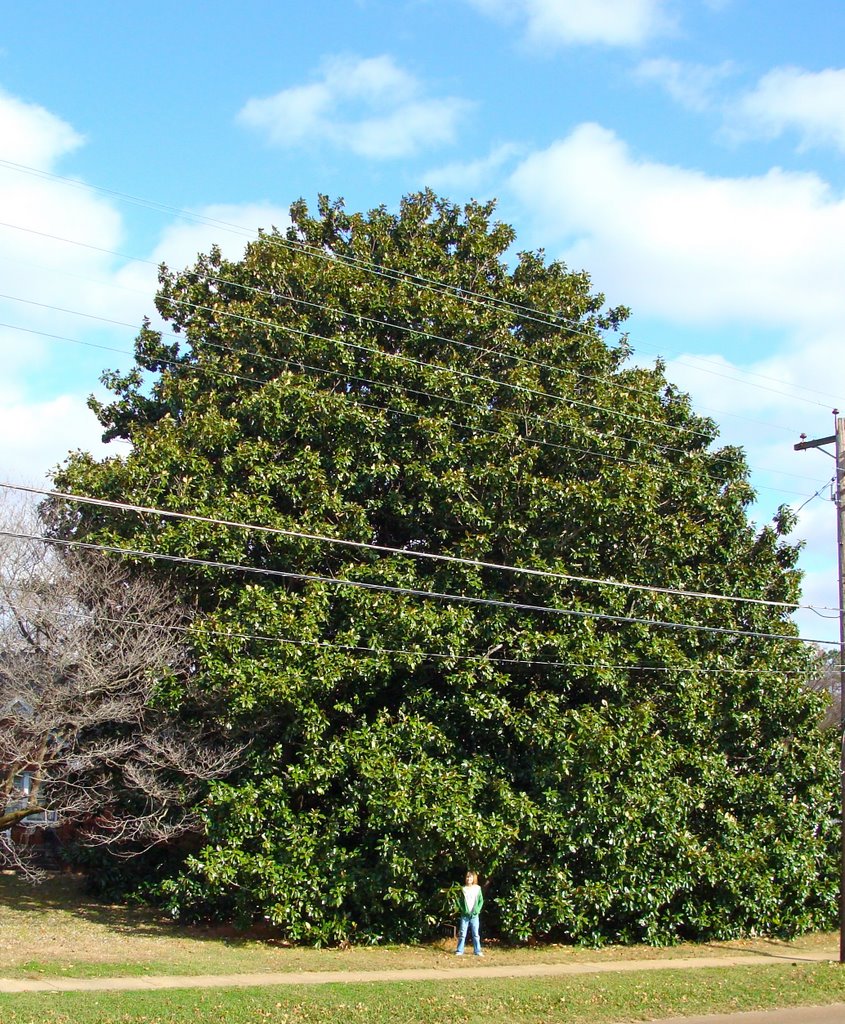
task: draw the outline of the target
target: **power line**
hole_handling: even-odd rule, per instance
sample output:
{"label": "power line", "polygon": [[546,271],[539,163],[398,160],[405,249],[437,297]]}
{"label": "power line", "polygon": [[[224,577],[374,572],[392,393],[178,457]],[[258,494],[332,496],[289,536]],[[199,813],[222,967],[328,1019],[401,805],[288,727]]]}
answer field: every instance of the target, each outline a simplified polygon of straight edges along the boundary
{"label": "power line", "polygon": [[106,351],[118,354],[133,355],[131,350],[124,349],[98,343],[94,343],[32,328],[6,322],[0,322],[0,328],[18,331],[49,339],[63,341],[99,350]]}
{"label": "power line", "polygon": [[[610,378],[591,375],[569,368],[565,368],[505,350],[493,349],[458,339],[436,334],[417,327],[378,319],[340,307],[335,307],[212,274],[206,271],[203,276],[206,281],[228,285],[246,292],[300,305],[343,316],[384,329],[391,329],[430,340],[434,340],[490,355],[509,359],[558,374],[564,374],[575,378],[609,385],[619,390],[653,397],[653,392],[623,384]],[[160,265],[153,261],[91,244],[16,224],[0,221],[0,226],[121,258],[128,261],[156,267]],[[709,435],[668,424],[673,429],[683,429],[709,437]],[[112,282],[100,282],[113,286]]]}
{"label": "power line", "polygon": [[[814,494],[809,497],[799,506],[794,511],[796,514],[800,512],[811,502],[816,498],[820,496],[822,492],[836,482],[836,478],[834,477],[825,481],[819,489]],[[833,609],[824,609],[827,610],[835,610]]]}
{"label": "power line", "polygon": [[[420,337],[441,340],[459,345],[468,346],[467,342],[461,342],[404,325],[374,319],[341,307],[332,307],[238,282],[207,273],[205,279],[216,283],[227,284],[249,291],[311,306],[325,311],[338,313],[361,321],[412,333]],[[596,376],[569,368],[562,368],[524,356],[476,346],[477,350],[502,356],[561,374],[568,374],[576,378],[610,386],[620,391],[653,397],[655,392],[632,386],[610,378]],[[27,232],[49,239],[63,242],[150,266],[160,266],[153,261],[133,256],[99,246],[6,222],[0,222],[0,226]],[[786,426],[780,423],[769,423],[726,410],[715,410],[711,407],[697,406],[700,411],[783,432],[793,436],[799,432],[798,428]],[[27,265],[51,273],[55,273],[141,294],[147,295],[147,292],[107,280],[74,274],[28,261]],[[686,427],[665,423],[666,427],[673,430],[683,430],[690,434],[710,438],[709,434]],[[722,373],[727,379],[739,379]],[[495,410],[504,414],[509,410]],[[631,439],[640,444],[649,443]],[[118,353],[126,350],[112,349]],[[19,258],[15,264],[21,264]],[[205,344],[212,344],[206,339]],[[24,331],[28,328],[17,328]],[[531,419],[539,419],[532,415]]]}
{"label": "power line", "polygon": [[[209,306],[183,299],[167,297],[173,305],[230,317],[250,324],[283,331],[302,337],[320,341],[330,341],[341,346],[435,370],[552,400],[574,407],[621,416],[639,423],[706,439],[710,444],[714,438],[707,432],[610,408],[550,391],[542,391],[523,385],[438,364],[331,336],[319,335],[286,325],[234,312],[225,307]],[[420,337],[446,341],[452,345],[509,358],[521,358],[507,352],[499,352],[466,342],[410,329],[411,333]],[[607,378],[586,378],[600,381],[616,388],[638,394],[650,394],[642,389],[630,389]],[[684,451],[652,443],[654,447],[662,447],[670,451]],[[739,461],[722,458],[717,460],[731,464]],[[649,443],[630,438],[620,438],[635,443]],[[574,376],[580,378],[586,376],[572,370]],[[274,293],[265,293],[274,298],[280,297]],[[344,315],[357,316],[347,310]],[[229,281],[237,287],[248,287]],[[566,372],[549,366],[558,373]]]}
{"label": "power line", "polygon": [[[333,641],[289,637],[278,634],[263,634],[240,630],[216,629],[203,624],[198,627],[195,622],[189,626],[113,617],[98,613],[80,612],[78,618],[91,617],[117,625],[126,625],[180,632],[192,636],[211,636],[231,640],[248,640],[367,654],[411,656],[425,660],[463,661],[529,667],[546,667],[585,670],[606,670],[647,673],[689,673],[705,675],[748,675],[807,676],[807,671],[749,667],[703,668],[699,666],[675,666],[628,663],[586,662],[499,657],[492,654],[461,654],[454,652],[435,652],[413,648],[378,647],[356,644],[346,644]],[[32,588],[15,587],[16,590],[42,595],[43,591]]]}
{"label": "power line", "polygon": [[[569,406],[607,413],[650,426],[655,426],[713,440],[707,433],[660,421],[557,394],[466,371],[363,345],[334,337],[327,337],[232,311],[179,299],[168,299],[175,305],[185,305],[193,309],[230,317],[249,324],[283,331],[318,341],[329,341],[340,346],[380,356],[394,359],[417,366],[520,392],[544,399],[550,399]],[[689,455],[689,451],[662,444],[614,434],[612,439],[648,446],[661,451]],[[745,464],[743,459],[733,459],[711,454],[712,462],[732,466]],[[247,354],[273,361],[276,357],[248,351]],[[783,472],[782,475],[800,479],[814,479],[803,475]],[[598,456],[604,453],[592,452]]]}
{"label": "power line", "polygon": [[[577,446],[562,444],[523,434],[510,434],[438,416],[437,422],[473,433],[503,438],[507,441],[594,456],[609,461],[638,466],[646,464],[631,459]],[[232,371],[195,363],[185,364],[178,360],[156,357],[156,362],[177,368],[182,372],[202,373],[244,382],[264,385],[272,383],[272,379],[249,376]],[[389,413],[420,421],[436,419],[433,415],[360,401],[343,392],[338,396],[352,407]],[[263,357],[286,365],[337,376],[349,380],[366,380],[341,371],[309,365],[297,359],[284,359],[280,357]],[[1,324],[10,328],[45,337],[131,355],[131,351],[83,342],[62,336],[15,325]],[[391,390],[402,390],[410,394],[430,395],[443,401],[452,401],[478,409],[483,408],[448,397],[406,388],[400,385],[388,385],[372,382],[376,386]],[[211,342],[206,342],[210,347],[237,354],[237,350]],[[77,314],[88,317],[94,314]],[[496,410],[481,410],[488,412]]]}
{"label": "power line", "polygon": [[[398,353],[393,353],[336,338],[319,335],[288,326],[198,304],[179,301],[196,309],[230,317],[255,325],[319,341],[327,341],[346,347],[455,375],[557,401],[617,415],[613,410],[546,392],[412,358]],[[443,401],[458,401],[450,397],[422,391],[414,391],[402,385],[391,385],[355,376],[342,370],[332,370],[303,363],[301,359],[280,357],[248,350],[242,351],[206,340],[204,345],[240,356],[248,355],[257,359],[291,366],[301,366],[314,371],[362,381],[386,389],[394,389],[438,398]],[[16,296],[0,293],[1,298],[120,326],[138,329],[138,325]],[[614,440],[625,441],[635,444],[649,445],[655,449],[689,455],[686,450],[612,434]],[[590,450],[555,444],[553,446],[638,465],[635,461]],[[672,428],[672,424],[667,424],[624,413],[629,418],[648,424]],[[542,419],[531,414],[524,416],[510,410],[486,409],[501,414],[515,415],[519,418]],[[714,461],[733,465],[740,464],[741,460],[712,456]],[[177,360],[160,360],[179,366],[185,365]],[[803,479],[812,479],[794,474],[788,474]]]}
{"label": "power line", "polygon": [[[328,312],[335,313],[383,328],[396,329],[418,337],[439,341],[487,354],[510,359],[532,366],[549,370],[557,374],[567,374],[575,378],[604,384],[624,392],[654,397],[654,393],[644,389],[632,387],[606,377],[599,377],[570,369],[562,368],[514,353],[492,349],[457,339],[431,333],[420,329],[386,321],[382,321],[339,307],[332,307],[319,303],[287,295],[206,273],[205,280],[228,285],[249,292],[288,302],[293,302]],[[114,255],[127,260],[153,266],[158,266],[153,261],[131,256],[101,247],[1,221],[0,225],[51,239]],[[692,428],[637,416],[638,421],[694,436],[712,440],[711,434]],[[548,392],[538,392],[575,406],[612,413],[615,411],[593,403],[589,403]],[[682,449],[678,449],[635,438],[629,438],[616,435],[619,440],[626,440],[631,443],[654,447],[667,451],[675,451],[684,453]],[[218,312],[232,316],[237,315],[227,310],[174,299],[174,303],[202,310]],[[284,330],[302,335],[303,332],[275,323],[275,329]],[[498,385],[511,386],[495,378],[478,378],[496,382]],[[496,409],[499,414],[519,415],[509,410]],[[17,301],[27,302],[31,301],[8,295],[3,297]],[[529,413],[528,418],[542,422],[549,422]],[[60,311],[74,313],[78,311],[62,309],[62,307],[48,307]],[[303,336],[324,340],[324,336],[309,334]],[[370,381],[380,387],[397,387]],[[438,368],[438,364],[425,363],[421,365]],[[205,344],[214,344],[206,339]],[[265,326],[270,326],[269,322],[263,322]],[[789,428],[782,427],[785,431],[790,432]],[[265,359],[273,358],[264,354]],[[330,339],[337,343],[340,339]],[[340,344],[352,345],[341,341]],[[104,282],[113,286],[110,282]]]}
{"label": "power line", "polygon": [[[833,402],[839,401],[836,397],[820,390],[800,385],[762,374],[737,367],[737,371],[744,376],[738,376],[721,371],[700,366],[700,362],[714,364],[716,361],[705,356],[690,354],[688,359],[672,357],[672,361],[678,365],[686,366],[711,375],[736,382],[759,390],[800,401],[827,409],[827,403],[823,403],[748,380],[748,377],[754,377],[820,396],[827,397]],[[661,353],[653,345],[641,346],[643,350]],[[698,360],[699,362],[693,362],[689,360]],[[785,428],[795,433],[791,428]]]}
{"label": "power line", "polygon": [[217,568],[260,576],[326,584],[428,599],[502,608],[512,611],[530,611],[593,620],[741,637],[824,644],[828,641],[791,635],[675,622],[589,611],[581,609],[563,608],[449,593],[348,579],[242,565],[214,560],[167,554],[117,546],[43,537],[37,535],[0,530],[0,535],[14,539],[38,541],[45,544],[154,560],[177,564],[185,564],[208,568]]}
{"label": "power line", "polygon": [[[422,331],[402,325],[383,322],[343,309],[330,307],[289,296],[284,296],[266,289],[259,288],[213,275],[206,275],[209,280],[227,284],[248,291],[287,301],[298,302],[312,307],[353,317],[365,322],[406,331],[418,336],[439,340],[467,348],[524,362],[560,373],[570,372],[576,377],[599,381],[632,393],[643,394],[651,394],[641,389],[630,388],[618,382],[613,382],[606,378],[597,378],[574,371],[567,371],[549,364],[508,352],[502,352],[456,339],[452,339]],[[175,304],[235,317],[270,328],[278,329],[319,340],[327,340],[324,336],[316,335],[278,324],[253,318],[247,318],[226,309],[220,309],[190,302],[186,300],[172,299]],[[548,392],[540,392],[493,378],[470,375],[474,379],[494,383],[498,386],[514,387],[520,390],[527,390],[533,394],[552,398],[573,405],[611,413],[615,411],[600,406]],[[98,251],[110,253],[132,261],[153,265],[152,261],[145,260],[59,236],[41,232],[4,222],[0,222],[4,226],[23,231],[30,231],[35,234],[70,244],[78,245]],[[711,441],[710,435],[693,429],[629,414],[629,417],[648,424],[685,432],[692,435],[704,437]],[[353,344],[336,338],[331,340],[342,345],[405,360],[409,358],[400,354],[392,353]],[[465,376],[464,372],[417,360],[408,360],[418,365],[425,366]],[[664,445],[653,444],[655,448],[687,454],[684,450]],[[618,436],[618,440],[624,440],[636,444],[647,445],[651,442]],[[85,316],[91,315],[72,310],[47,306],[54,309]],[[7,295],[3,297],[17,301],[30,302],[30,301]],[[392,386],[370,381],[376,386],[388,388]],[[542,418],[531,415],[532,418],[542,422]],[[734,460],[720,459],[731,464]],[[120,323],[103,318],[105,322]],[[510,413],[509,409],[496,411]],[[40,306],[45,304],[33,303]],[[266,359],[273,358],[265,355]],[[796,474],[783,474],[797,476]]]}
{"label": "power line", "polygon": [[[604,460],[636,466],[645,465],[635,460],[573,445],[566,445],[531,436],[519,434],[510,434],[437,416],[437,422],[473,433],[503,438],[507,441],[594,456]],[[383,384],[337,370],[332,370],[307,364],[297,359],[266,356],[262,357],[252,352],[257,357],[315,372],[337,376],[349,381],[364,382],[381,389],[403,391],[408,394],[433,397],[443,401],[448,401],[485,412],[497,412],[510,415],[510,410],[492,410],[450,397],[413,389],[400,385]],[[196,373],[204,373],[249,383],[264,384],[272,383],[271,379],[249,376],[209,366],[201,366],[195,363],[185,364],[178,360],[156,357],[156,362]],[[394,414],[421,421],[435,418],[422,412],[416,412],[354,400],[345,392],[340,396],[355,407]],[[16,325],[0,323],[7,328],[54,339],[129,355],[134,354],[127,350],[85,342],[63,336]],[[206,342],[210,347],[234,354],[241,355],[235,349],[212,342]],[[61,311],[98,319],[95,315],[65,309]],[[614,440],[629,440],[633,443],[640,443],[633,439],[622,438],[614,435]],[[782,489],[760,487],[764,489],[779,490],[782,494]],[[529,417],[545,422],[542,417]],[[654,446],[660,450],[664,446]],[[124,324],[128,327],[137,326]]]}
{"label": "power line", "polygon": [[[604,460],[642,467],[643,462],[578,446],[562,444],[523,434],[508,434],[463,422],[437,417],[438,422],[474,433],[503,438],[508,441],[595,456]],[[246,353],[271,361],[349,380],[368,383],[383,389],[402,391],[408,394],[427,396],[486,412],[496,412],[522,418],[514,411],[489,409],[451,397],[398,385],[386,384],[346,373],[341,370],[333,370],[304,363],[300,360]],[[233,371],[196,363],[184,363],[178,360],[157,356],[156,362],[194,373],[205,374],[256,384],[270,384],[272,379],[243,375]],[[66,336],[0,321],[1,327],[51,339],[130,356],[136,355],[133,351],[84,341]],[[364,402],[356,399],[353,406],[404,416],[410,419],[424,420],[430,417],[422,413]],[[757,483],[754,490],[768,490],[783,494],[788,493],[804,496],[802,492]],[[224,352],[241,355],[236,349],[207,340],[206,345]],[[96,315],[55,307],[50,308],[89,318],[99,319]],[[814,478],[777,470],[781,475],[810,480]],[[680,451],[666,446],[653,445],[658,450]],[[763,467],[748,467],[761,472],[773,472]],[[639,443],[636,439],[627,439],[614,435],[615,440],[628,440]],[[121,324],[129,328],[140,329],[140,325]],[[350,401],[350,395],[344,392],[341,397]],[[545,422],[552,422],[540,417],[531,417]],[[24,303],[31,300],[18,299]]]}
{"label": "power line", "polygon": [[[614,410],[547,392],[428,362],[403,355],[331,337],[320,335],[227,310],[181,300],[172,300],[199,310],[230,317],[249,324],[280,331],[323,342],[329,342],[348,348],[360,350],[371,354],[394,359],[411,364],[521,392],[571,405],[622,416],[650,425],[672,429],[673,425]],[[242,351],[207,340],[203,344],[240,356],[249,355],[256,359],[296,366],[303,366],[320,373],[333,374],[350,379],[357,379],[346,371],[310,366],[295,358],[288,359],[248,350]],[[138,325],[16,296],[0,293],[0,297],[5,299],[129,328],[138,329]],[[652,447],[656,450],[687,455],[691,454],[687,450],[614,434],[610,435],[614,440]],[[637,461],[592,450],[546,442],[555,447],[576,451],[634,465],[645,465]],[[742,459],[731,459],[711,454],[712,462],[730,465],[745,465]],[[405,385],[390,385],[364,378],[358,378],[378,387],[389,389],[395,388],[411,392]],[[803,475],[777,470],[780,475],[798,479],[814,479]],[[415,392],[432,396],[445,401],[457,401],[449,397],[427,392]],[[507,410],[485,410],[499,412],[520,417],[518,413]],[[180,366],[185,365],[178,361],[171,361]]]}
{"label": "power line", "polygon": [[[299,239],[292,241],[277,234],[255,233],[232,223],[114,190],[73,179],[9,160],[0,160],[0,166],[83,190],[111,196],[125,202],[179,217],[194,223],[209,224],[252,241],[263,238],[273,245],[309,255],[324,261],[335,261],[362,268],[366,272],[392,280],[406,280],[418,287],[423,287],[441,294],[448,294],[459,300],[500,309],[509,309],[525,319],[554,327],[564,326],[579,328],[571,333],[590,338],[595,337],[583,330],[581,321],[556,314],[546,314],[535,308],[428,278],[424,276],[382,266],[350,255],[327,250]],[[797,399],[823,407],[827,405],[794,395]],[[797,385],[802,390],[821,395],[825,393]],[[758,374],[749,374],[771,380]]]}
{"label": "power line", "polygon": [[[251,325],[284,332],[295,336],[332,344],[456,376],[554,401],[574,407],[609,413],[645,424],[690,434],[712,440],[708,434],[698,431],[624,412],[550,392],[423,360],[331,336],[321,335],[290,326],[235,312],[226,308],[220,308],[180,299],[169,299],[175,305],[223,316]],[[0,298],[96,320],[118,326],[133,327],[134,325],[108,318],[17,296],[0,293]],[[289,360],[249,350],[242,352],[207,340],[203,343],[239,355],[247,355],[273,362],[297,363],[301,360]],[[615,435],[616,439],[637,444],[649,444],[653,447],[688,455],[685,450]],[[742,460],[714,457],[715,461],[723,462],[729,465],[739,464]]]}
{"label": "power line", "polygon": [[48,180],[53,180],[75,188],[111,196],[125,202],[177,216],[192,222],[214,226],[252,241],[262,237],[278,247],[300,252],[325,261],[342,262],[390,280],[405,280],[441,294],[448,294],[462,301],[512,310],[524,318],[551,326],[572,325],[580,327],[581,321],[551,314],[545,314],[535,308],[425,277],[421,275],[382,266],[344,253],[328,252],[318,246],[300,239],[292,241],[279,235],[269,235],[246,230],[238,225],[118,191],[95,185],[5,159],[0,159],[0,166]]}
{"label": "power line", "polygon": [[274,535],[420,559],[521,574],[547,579],[589,584],[679,597],[739,603],[796,610],[829,611],[838,613],[838,609],[798,603],[632,583],[612,579],[581,576],[554,571],[487,561],[451,555],[397,547],[239,521],[103,499],[43,488],[0,481],[0,488],[31,494],[37,494],[83,504],[141,514],[150,514],[178,520],[222,526]]}
{"label": "power line", "polygon": [[[269,297],[352,318],[362,323],[372,324],[382,329],[394,329],[419,337],[443,342],[490,355],[507,358],[531,366],[555,373],[610,386],[624,392],[654,397],[654,392],[641,388],[636,388],[611,379],[557,366],[526,356],[511,352],[489,348],[462,340],[436,334],[403,324],[381,320],[339,307],[334,307],[222,277],[205,271],[203,279],[219,284],[226,284],[250,293]],[[154,267],[161,265],[153,261],[77,240],[0,220],[0,226],[101,253],[111,255],[127,261]],[[671,424],[664,424],[671,429],[709,438],[710,434]],[[799,430],[775,425],[787,433],[796,434]],[[748,418],[728,413],[736,418],[745,420]],[[112,282],[99,282],[115,287]]]}

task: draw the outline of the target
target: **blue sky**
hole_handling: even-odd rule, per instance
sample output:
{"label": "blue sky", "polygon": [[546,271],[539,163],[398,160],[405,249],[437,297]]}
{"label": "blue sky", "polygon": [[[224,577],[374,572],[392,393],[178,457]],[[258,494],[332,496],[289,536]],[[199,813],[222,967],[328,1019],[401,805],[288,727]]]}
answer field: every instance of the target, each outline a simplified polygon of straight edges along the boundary
{"label": "blue sky", "polygon": [[[455,200],[497,197],[501,217],[516,226],[520,248],[537,248],[588,272],[610,303],[631,307],[630,335],[637,360],[667,359],[670,377],[691,392],[698,408],[718,419],[724,441],[745,446],[759,497],[752,516],[763,523],[783,501],[802,507],[798,535],[805,539],[806,601],[836,606],[835,510],[823,490],[834,464],[820,452],[793,453],[800,431],[816,438],[833,432],[832,407],[845,408],[845,286],[845,5],[835,0],[485,0],[323,0],[317,4],[244,0],[238,6],[152,0],[138,5],[46,0],[6,6],[0,34],[0,292],[0,351],[0,478],[34,483],[72,447],[99,449],[97,425],[83,403],[103,368],[128,364],[135,323],[152,310],[156,261],[182,266],[215,241],[233,256],[258,226],[283,225],[291,200],[343,195],[349,208],[394,207],[403,194],[428,185]],[[808,612],[800,617],[806,636],[835,638],[837,623]]]}

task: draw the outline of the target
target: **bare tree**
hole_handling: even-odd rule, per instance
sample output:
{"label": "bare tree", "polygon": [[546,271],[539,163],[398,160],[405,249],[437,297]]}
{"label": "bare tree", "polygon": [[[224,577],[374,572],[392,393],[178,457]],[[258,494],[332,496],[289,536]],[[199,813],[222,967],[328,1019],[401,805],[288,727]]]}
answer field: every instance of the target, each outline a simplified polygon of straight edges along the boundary
{"label": "bare tree", "polygon": [[178,682],[183,693],[192,668],[188,638],[190,616],[174,595],[150,578],[129,570],[108,555],[61,550],[33,536],[32,522],[22,527],[17,509],[14,524],[0,523],[0,864],[29,871],[26,847],[12,841],[13,827],[32,820],[52,829],[71,822],[83,842],[108,845],[124,853],[138,852],[202,828],[195,803],[205,783],[233,771],[241,752],[213,735],[196,712],[191,722],[168,712],[164,697],[170,683]]}

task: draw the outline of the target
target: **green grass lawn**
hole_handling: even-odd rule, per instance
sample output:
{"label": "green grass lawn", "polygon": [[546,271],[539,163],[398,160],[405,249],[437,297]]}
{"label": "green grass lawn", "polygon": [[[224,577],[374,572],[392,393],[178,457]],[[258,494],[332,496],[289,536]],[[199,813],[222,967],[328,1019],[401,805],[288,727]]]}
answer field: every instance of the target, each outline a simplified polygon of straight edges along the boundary
{"label": "green grass lawn", "polygon": [[[305,947],[290,947],[240,934],[229,928],[208,929],[184,928],[146,908],[99,904],[86,895],[80,879],[60,875],[33,889],[11,875],[0,873],[0,977],[78,977],[314,971],[355,971],[427,967],[461,968],[451,955],[452,942],[421,945],[319,950]],[[837,950],[836,935],[811,935],[791,943],[765,939],[709,944],[683,944],[666,949],[642,946],[595,949],[548,945],[534,948],[488,946],[488,964],[568,963],[609,959],[647,959],[762,952],[781,957],[819,950]]]}
{"label": "green grass lawn", "polygon": [[61,875],[34,890],[10,875],[0,875],[0,976],[34,978],[315,971],[363,971],[395,968],[446,967],[459,973],[453,981],[364,983],[276,987],[125,992],[44,993],[0,996],[0,1024],[242,1024],[267,1021],[283,1024],[348,1024],[433,1024],[496,1021],[505,1024],[604,1024],[728,1010],[845,1002],[845,969],[835,964],[799,962],[802,953],[837,950],[836,935],[811,935],[791,943],[764,939],[671,947],[616,947],[599,950],[557,946],[510,948],[489,944],[485,964],[572,963],[610,959],[643,960],[758,952],[772,954],[771,965],[727,968],[511,979],[478,979],[451,955],[452,943],[324,950],[288,946],[220,927],[206,930],[179,927],[149,909],[99,904],[87,897],[79,879]]}
{"label": "green grass lawn", "polygon": [[845,1002],[845,970],[834,964],[780,965],[774,966],[570,977],[564,978],[461,980],[438,982],[301,986],[216,990],[187,990],[163,992],[37,994],[0,997],[0,1020],[5,1024],[210,1024],[255,1024],[262,1021],[278,1024],[438,1024],[488,1024],[491,1020],[509,1024],[605,1024],[720,1011]]}

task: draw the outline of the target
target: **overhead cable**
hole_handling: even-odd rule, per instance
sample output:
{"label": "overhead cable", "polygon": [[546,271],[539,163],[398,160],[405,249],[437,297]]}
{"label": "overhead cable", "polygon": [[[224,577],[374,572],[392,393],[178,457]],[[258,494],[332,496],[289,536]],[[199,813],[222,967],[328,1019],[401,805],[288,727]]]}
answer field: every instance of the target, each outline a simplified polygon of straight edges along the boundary
{"label": "overhead cable", "polygon": [[[536,436],[517,433],[511,434],[437,416],[437,422],[472,433],[502,438],[509,442],[554,449],[595,456],[603,460],[642,467],[643,462],[582,447],[552,442]],[[155,362],[185,371],[249,383],[265,385],[271,383],[270,379],[240,374],[233,371],[194,362],[189,364],[159,356]],[[133,351],[85,341],[16,324],[0,322],[1,327],[55,340],[130,356],[134,355]],[[402,385],[391,385],[373,381],[374,385],[387,390],[396,390],[415,395],[426,396],[487,412],[511,412],[508,410],[491,410],[451,397],[409,388]],[[280,357],[264,357],[284,364],[360,382],[367,379],[336,370],[306,364],[297,359],[284,359]],[[388,413],[422,421],[434,418],[423,413],[363,402],[356,398],[353,403],[355,407]],[[795,491],[763,484],[754,484],[755,491],[767,490],[782,494],[804,495],[804,491]],[[208,341],[210,347],[237,354],[237,350]],[[800,479],[814,479],[801,475],[773,471]],[[132,443],[126,439],[113,437],[112,442]],[[762,472],[774,472],[763,467],[748,467]],[[346,401],[353,401],[348,393],[344,392],[340,396]],[[126,324],[122,326],[139,329],[138,325]],[[81,316],[90,317],[94,314],[76,313]],[[616,435],[615,440],[627,440]]]}
{"label": "overhead cable", "polygon": [[346,587],[427,599],[501,608],[512,611],[525,611],[626,624],[638,624],[642,626],[740,637],[823,644],[827,641],[790,634],[782,634],[751,630],[742,630],[683,622],[676,622],[590,611],[582,609],[564,608],[442,592],[351,579],[249,566],[216,560],[174,555],[131,548],[46,537],[0,529],[0,535],[22,540],[31,540],[54,546],[116,554],[130,558],[147,559],[176,564],[185,564],[206,568],[216,568],[271,578],[277,578],[324,584],[328,586]]}
{"label": "overhead cable", "polygon": [[[665,427],[671,425],[558,395],[460,370],[336,338],[319,335],[296,328],[236,313],[232,311],[179,300],[179,303],[204,311],[231,317],[240,321],[314,340],[331,343],[450,374],[556,401],[574,406],[607,412],[650,425]],[[1,298],[129,328],[139,329],[138,325],[16,296],[0,293]],[[279,357],[267,354],[239,350],[207,340],[205,345],[240,356],[251,355],[257,359],[297,366],[304,365],[300,359]],[[689,451],[667,445],[613,434],[609,436],[616,440],[652,447],[657,450],[688,455]],[[635,465],[640,464],[635,460],[579,448],[573,450]],[[742,460],[728,458],[711,453],[709,457],[717,464],[735,465],[742,464]],[[354,375],[343,371],[311,366],[312,370],[354,379]],[[804,475],[776,470],[780,475],[800,479],[815,479]],[[386,388],[396,387],[408,391],[412,390],[400,385],[395,386],[369,381],[376,386]],[[451,401],[449,397],[436,395],[440,400]],[[564,448],[571,447],[554,443],[554,447]]]}
{"label": "overhead cable", "polygon": [[[179,632],[194,637],[210,636],[230,640],[257,641],[292,646],[377,655],[402,655],[426,660],[471,662],[513,666],[667,674],[686,673],[698,675],[743,675],[808,676],[806,670],[780,669],[754,666],[709,668],[689,665],[657,665],[637,663],[617,663],[550,660],[530,658],[507,658],[491,654],[462,654],[454,652],[435,652],[413,648],[382,647],[289,637],[278,634],[267,634],[213,627],[195,622],[188,626],[115,617],[87,611],[78,613],[80,618],[90,617],[117,625],[125,625]],[[29,592],[41,595],[42,591],[33,589]]]}
{"label": "overhead cable", "polygon": [[[495,378],[414,358],[403,354],[365,345],[334,336],[327,336],[222,308],[193,302],[183,299],[168,299],[174,305],[229,318],[244,323],[324,343],[329,342],[344,348],[355,350],[474,381],[557,402],[573,407],[608,413],[648,425],[674,430],[684,430],[688,433],[704,437],[709,436],[697,431],[584,401]],[[0,298],[96,320],[118,326],[132,327],[137,325],[13,295],[0,293]],[[230,351],[238,355],[251,355],[268,361],[291,362],[269,354],[235,350],[206,340],[204,344]],[[651,442],[652,446],[688,454],[685,450]],[[715,456],[717,460],[735,465],[739,460]],[[619,439],[641,444],[646,443],[637,439],[620,437]],[[293,358],[294,364],[301,361]]]}
{"label": "overhead cable", "polygon": [[[346,317],[384,329],[396,330],[429,340],[439,341],[524,364],[558,374],[609,386],[623,392],[654,397],[654,392],[632,386],[610,378],[585,373],[570,367],[562,367],[527,356],[504,350],[492,349],[462,340],[432,333],[417,327],[378,319],[340,307],[336,307],[233,280],[204,271],[204,280],[219,284],[225,284],[248,292]],[[124,260],[154,267],[161,266],[154,261],[134,256],[92,244],[0,220],[0,226],[117,257]],[[684,431],[688,434],[710,438],[709,434],[676,424],[663,424],[673,430]],[[794,435],[799,431],[779,424],[775,427]],[[748,419],[741,416],[735,416],[739,419]]]}
{"label": "overhead cable", "polygon": [[369,550],[423,560],[457,564],[475,568],[488,569],[568,582],[575,582],[678,597],[730,602],[795,610],[799,609],[838,612],[838,609],[783,601],[633,583],[606,578],[588,577],[554,571],[385,545],[250,523],[98,498],[50,489],[0,481],[0,488],[26,493],[42,495],[72,502],[140,514],[149,514],[177,520],[195,522],[341,546],[361,550]]}
{"label": "overhead cable", "polygon": [[[646,465],[643,462],[578,446],[549,441],[538,437],[525,434],[509,434],[437,415],[437,422],[472,433],[502,438],[508,442],[548,448],[586,455],[593,455],[603,460],[637,466]],[[272,380],[237,373],[233,371],[195,363],[185,365],[174,359],[156,356],[156,362],[191,372],[262,385],[271,384]],[[421,411],[413,411],[361,401],[342,391],[338,396],[352,408],[365,409],[398,415],[419,421],[434,420],[434,416]],[[113,347],[81,342],[71,338],[16,325],[0,324],[9,328],[45,337],[131,355],[130,351],[117,349]],[[268,356],[278,362],[318,372],[342,377],[347,380],[363,380],[353,375],[305,364],[300,360]],[[454,401],[461,405],[472,405],[448,397],[414,390],[397,385],[395,389],[418,395],[431,395],[445,401]],[[212,347],[228,352],[233,350],[215,343],[207,343]],[[771,489],[783,493],[783,489],[763,487],[759,489]],[[394,386],[377,384],[388,390]],[[78,314],[86,317],[91,314]]]}
{"label": "overhead cable", "polygon": [[[465,302],[510,309],[523,318],[552,326],[568,326],[581,329],[581,321],[558,314],[543,314],[535,308],[495,297],[407,272],[386,268],[374,263],[341,253],[329,252],[320,247],[302,240],[291,241],[278,234],[270,236],[264,233],[263,237],[275,245],[299,252],[303,252],[324,261],[331,260],[359,267],[369,273],[391,280],[404,280],[442,294],[449,294]],[[0,166],[64,184],[71,187],[111,196],[125,202],[177,216],[194,223],[208,224],[253,241],[262,236],[231,223],[118,191],[94,185],[12,161],[0,159]],[[827,407],[822,403],[794,396],[807,403]],[[824,394],[813,389],[792,385],[810,393]],[[572,330],[586,337],[595,337],[582,330]]]}

